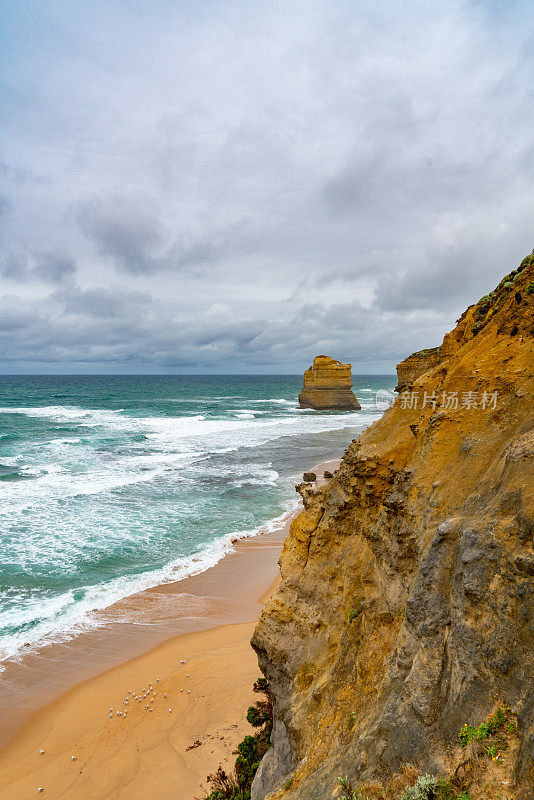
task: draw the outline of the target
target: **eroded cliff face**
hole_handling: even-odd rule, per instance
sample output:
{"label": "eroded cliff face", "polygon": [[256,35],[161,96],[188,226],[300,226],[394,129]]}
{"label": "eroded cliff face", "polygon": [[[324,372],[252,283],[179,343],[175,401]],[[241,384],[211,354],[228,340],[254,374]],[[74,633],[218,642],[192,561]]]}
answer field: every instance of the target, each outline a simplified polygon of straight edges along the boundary
{"label": "eroded cliff face", "polygon": [[401,392],[412,389],[415,382],[420,376],[431,369],[439,363],[441,359],[441,347],[435,347],[416,352],[409,356],[397,365],[397,370],[398,384],[395,391]]}
{"label": "eroded cliff face", "polygon": [[336,475],[321,490],[301,483],[304,509],[292,525],[281,556],[281,585],[261,614],[252,642],[272,689],[275,720],[272,747],[260,767],[253,788],[253,800],[268,796],[322,800],[339,794],[338,776],[347,775],[355,784],[372,781],[385,786],[410,763],[421,773],[446,774],[461,762],[457,733],[465,722],[480,722],[501,703],[509,702],[518,715],[518,746],[509,750],[499,777],[501,794],[480,788],[477,798],[513,796],[517,800],[534,798],[534,701],[532,691],[534,668],[532,581],[534,573],[534,405],[533,401],[534,257],[529,257],[490,294],[468,310],[442,344],[439,363],[413,381],[413,393],[402,393],[384,416],[349,446]]}

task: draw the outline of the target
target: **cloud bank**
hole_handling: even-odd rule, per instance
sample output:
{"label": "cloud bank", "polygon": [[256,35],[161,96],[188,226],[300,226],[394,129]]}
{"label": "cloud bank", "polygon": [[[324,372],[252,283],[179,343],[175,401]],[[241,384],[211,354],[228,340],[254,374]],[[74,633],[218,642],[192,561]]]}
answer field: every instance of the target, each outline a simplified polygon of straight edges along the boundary
{"label": "cloud bank", "polygon": [[534,247],[533,34],[534,11],[530,2],[434,2],[410,0],[405,4],[344,1],[179,3],[165,0],[51,4],[38,0],[31,4],[7,4],[2,35],[3,58],[0,101],[4,139],[0,167],[0,371],[73,372],[298,372],[321,350],[352,362],[358,372],[389,372],[408,352],[438,343],[462,310],[489,290]]}

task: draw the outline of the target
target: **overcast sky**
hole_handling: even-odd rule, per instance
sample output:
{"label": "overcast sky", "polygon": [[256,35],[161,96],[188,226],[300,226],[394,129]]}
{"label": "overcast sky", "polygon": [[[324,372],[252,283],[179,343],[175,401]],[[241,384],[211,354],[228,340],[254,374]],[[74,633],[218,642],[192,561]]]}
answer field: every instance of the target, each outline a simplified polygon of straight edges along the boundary
{"label": "overcast sky", "polygon": [[395,363],[412,351],[439,343],[464,308],[488,291],[534,247],[534,7],[533,2],[433,0],[262,0],[188,0],[2,0],[0,112],[3,137],[0,165],[0,372],[301,372],[319,352],[352,362],[355,373],[393,372]]}

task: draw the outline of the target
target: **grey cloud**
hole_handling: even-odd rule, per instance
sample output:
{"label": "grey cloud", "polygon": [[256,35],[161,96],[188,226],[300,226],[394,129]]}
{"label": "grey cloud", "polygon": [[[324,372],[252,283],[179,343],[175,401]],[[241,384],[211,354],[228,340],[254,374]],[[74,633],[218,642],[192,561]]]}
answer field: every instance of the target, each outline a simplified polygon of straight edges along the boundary
{"label": "grey cloud", "polygon": [[44,281],[52,283],[58,283],[71,280],[75,275],[77,270],[76,264],[67,256],[58,254],[49,253],[42,256],[35,267],[34,272],[37,277]]}
{"label": "grey cloud", "polygon": [[11,332],[26,328],[35,320],[35,310],[30,308],[27,304],[24,303],[18,295],[10,293],[0,297],[0,331],[5,332]]}
{"label": "grey cloud", "polygon": [[19,283],[26,283],[36,281],[52,284],[58,284],[72,281],[77,271],[77,264],[68,256],[59,252],[50,252],[37,255],[30,252],[12,251],[5,251],[0,257],[0,273],[5,279]]}
{"label": "grey cloud", "polygon": [[228,255],[238,254],[243,247],[243,233],[247,226],[242,221],[221,227],[208,221],[196,222],[192,231],[180,216],[173,218],[165,231],[154,202],[148,198],[138,197],[116,196],[111,198],[87,200],[79,204],[77,218],[83,232],[96,244],[99,254],[109,257],[116,267],[133,275],[151,274],[166,270],[197,269],[214,264]]}
{"label": "grey cloud", "polygon": [[157,215],[148,199],[118,196],[97,200],[87,200],[80,204],[77,215],[82,231],[95,242],[101,255],[112,257],[123,269],[134,274],[151,271],[162,241],[161,226]]}
{"label": "grey cloud", "polygon": [[[431,16],[418,0],[352,3],[345,0],[240,4],[183,5],[162,1],[138,14],[131,4],[111,1],[105,8],[75,0],[66,9],[50,4],[17,7],[14,14],[34,14],[33,26],[20,25],[19,47],[11,55],[6,79],[11,91],[3,104],[6,153],[1,170],[9,212],[2,215],[1,291],[9,294],[17,281],[23,308],[14,304],[1,344],[11,363],[110,364],[119,371],[131,367],[177,369],[302,369],[319,348],[351,361],[389,369],[409,351],[437,343],[465,307],[485,293],[532,248],[534,150],[532,146],[534,57],[529,37],[534,11],[525,1],[504,5],[458,0],[435,4]],[[47,29],[47,38],[32,32]]]}
{"label": "grey cloud", "polygon": [[28,276],[28,258],[26,254],[20,252],[8,251],[4,251],[0,256],[0,274],[6,279],[17,282],[22,282],[26,280]]}
{"label": "grey cloud", "polygon": [[61,303],[66,314],[79,315],[96,318],[129,317],[135,316],[137,322],[151,306],[152,300],[148,292],[128,291],[119,286],[110,286],[102,288],[81,289],[77,287],[64,291],[57,292],[50,298]]}

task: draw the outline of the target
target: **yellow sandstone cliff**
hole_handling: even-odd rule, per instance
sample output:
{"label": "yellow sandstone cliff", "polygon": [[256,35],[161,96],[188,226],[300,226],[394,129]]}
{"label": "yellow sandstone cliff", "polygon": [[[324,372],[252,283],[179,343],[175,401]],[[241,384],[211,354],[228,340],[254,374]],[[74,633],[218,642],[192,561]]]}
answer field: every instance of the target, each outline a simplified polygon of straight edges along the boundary
{"label": "yellow sandstone cliff", "polygon": [[319,410],[360,410],[360,404],[352,391],[351,364],[344,364],[324,355],[314,357],[313,365],[304,372],[303,387],[299,397],[299,403],[301,407]]}
{"label": "yellow sandstone cliff", "polygon": [[[323,800],[340,795],[339,775],[346,777],[369,798],[401,798],[403,788],[419,774],[453,775],[459,797],[461,785],[474,800],[534,799],[534,635],[532,589],[534,570],[534,378],[534,256],[529,256],[488,295],[466,311],[453,331],[446,335],[437,358],[423,374],[410,375],[393,406],[346,449],[339,471],[323,488],[300,484],[305,509],[293,522],[281,556],[281,584],[260,617],[252,642],[272,689],[274,712],[273,745],[261,763],[253,785],[252,800],[268,797],[295,800]],[[475,725],[507,702],[517,717],[517,734],[510,733],[508,747],[496,759],[462,749],[457,734],[466,722]]]}

